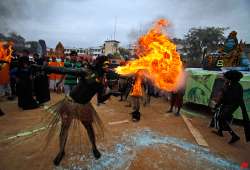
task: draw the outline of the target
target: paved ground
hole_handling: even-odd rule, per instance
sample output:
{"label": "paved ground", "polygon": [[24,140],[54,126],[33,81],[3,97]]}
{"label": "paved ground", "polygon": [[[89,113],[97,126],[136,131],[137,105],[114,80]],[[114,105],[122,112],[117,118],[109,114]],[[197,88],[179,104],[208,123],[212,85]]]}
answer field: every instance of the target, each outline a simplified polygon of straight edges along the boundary
{"label": "paved ground", "polygon": [[[239,169],[242,162],[250,163],[250,144],[244,141],[243,128],[239,126],[234,126],[235,131],[241,136],[241,140],[237,143],[233,145],[226,144],[230,138],[227,134],[222,138],[215,136],[208,127],[210,119],[207,114],[192,115],[188,114],[186,115],[194,127],[197,128],[207,142],[210,147],[202,147],[198,145],[181,117],[177,117],[170,113],[166,113],[168,105],[164,99],[158,98],[153,99],[151,105],[141,109],[142,115],[141,121],[137,123],[132,123],[130,114],[131,108],[125,106],[126,102],[119,102],[117,98],[113,98],[103,105],[97,106],[93,103],[104,123],[107,131],[105,139],[97,142],[103,156],[98,160],[94,160],[91,152],[85,150],[82,133],[85,129],[75,130],[79,127],[72,127],[66,150],[66,155],[59,167],[54,167],[52,161],[58,149],[57,133],[52,137],[48,146],[44,148],[46,144],[48,131],[44,125],[49,115],[43,108],[29,111],[22,111],[17,106],[16,101],[8,101],[2,100],[0,106],[7,114],[0,118],[0,170],[8,170],[23,169],[27,170],[40,169],[126,169],[132,170],[141,169],[207,169]],[[53,103],[61,99],[63,95],[52,94],[52,100],[49,104]],[[118,121],[125,121],[129,121],[119,124],[111,124]]]}

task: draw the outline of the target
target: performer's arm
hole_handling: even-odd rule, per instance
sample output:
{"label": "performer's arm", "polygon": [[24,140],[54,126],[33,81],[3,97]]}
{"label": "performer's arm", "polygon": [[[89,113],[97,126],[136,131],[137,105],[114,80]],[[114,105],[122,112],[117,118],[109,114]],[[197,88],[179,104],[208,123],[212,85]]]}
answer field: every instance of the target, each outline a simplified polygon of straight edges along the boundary
{"label": "performer's arm", "polygon": [[245,103],[244,105],[244,100],[242,99],[240,103],[240,107],[242,111],[243,120],[248,122],[249,120],[248,114],[246,108]]}
{"label": "performer's arm", "polygon": [[0,60],[0,64],[5,63],[9,63],[9,62],[2,60]]}
{"label": "performer's arm", "polygon": [[108,99],[109,99],[112,94],[110,93],[106,94],[102,91],[104,90],[103,87],[100,87],[97,93],[97,97],[98,103],[102,103],[106,101]]}
{"label": "performer's arm", "polygon": [[119,78],[127,80],[129,76],[127,76],[119,75]]}
{"label": "performer's arm", "polygon": [[82,69],[76,69],[68,68],[60,67],[44,66],[36,65],[34,64],[32,65],[33,71],[45,71],[49,74],[52,73],[61,74],[65,74],[63,75],[68,74],[78,76],[83,76],[87,75],[88,70],[86,69],[80,68]]}

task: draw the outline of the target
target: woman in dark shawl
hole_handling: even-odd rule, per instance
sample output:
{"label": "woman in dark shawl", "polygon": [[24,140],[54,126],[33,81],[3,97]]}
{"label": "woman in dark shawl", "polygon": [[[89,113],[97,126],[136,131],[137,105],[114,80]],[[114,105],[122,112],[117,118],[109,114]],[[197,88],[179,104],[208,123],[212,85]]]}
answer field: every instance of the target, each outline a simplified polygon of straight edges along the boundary
{"label": "woman in dark shawl", "polygon": [[[40,103],[38,104],[42,104],[50,100],[49,82],[48,76],[47,75],[45,71],[35,71],[37,72],[33,72],[34,80],[34,89],[36,97],[36,100]],[[34,54],[35,62],[38,65],[42,65],[46,64],[44,58],[39,58],[38,54]]]}
{"label": "woman in dark shawl", "polygon": [[16,74],[16,78],[17,84],[16,84],[18,100],[18,106],[24,109],[24,110],[37,108],[38,106],[37,102],[36,101],[33,97],[32,84],[32,77],[29,60],[28,55],[25,55],[29,53],[25,51],[24,52],[24,56],[20,57],[18,63],[18,68]]}

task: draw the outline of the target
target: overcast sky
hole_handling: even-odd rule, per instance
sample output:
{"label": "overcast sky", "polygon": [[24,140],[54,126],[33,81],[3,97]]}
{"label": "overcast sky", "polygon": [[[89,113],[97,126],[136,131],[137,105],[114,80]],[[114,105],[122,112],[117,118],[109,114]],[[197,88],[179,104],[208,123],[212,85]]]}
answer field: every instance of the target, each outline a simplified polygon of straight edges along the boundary
{"label": "overcast sky", "polygon": [[44,39],[49,47],[54,47],[59,40],[67,47],[86,47],[102,45],[105,40],[113,38],[114,34],[114,26],[116,20],[116,39],[120,41],[123,45],[130,43],[134,35],[132,32],[137,32],[143,29],[156,18],[163,17],[167,18],[171,24],[170,32],[172,36],[182,38],[191,27],[210,26],[230,27],[229,31],[236,30],[238,33],[238,39],[242,39],[250,43],[250,0],[0,0],[0,32],[14,31],[23,36],[27,40],[35,40]]}

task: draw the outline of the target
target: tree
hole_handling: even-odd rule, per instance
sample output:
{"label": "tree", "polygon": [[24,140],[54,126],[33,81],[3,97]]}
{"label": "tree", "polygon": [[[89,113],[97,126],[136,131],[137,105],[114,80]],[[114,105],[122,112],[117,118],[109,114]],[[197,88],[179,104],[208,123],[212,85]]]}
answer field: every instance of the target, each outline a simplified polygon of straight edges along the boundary
{"label": "tree", "polygon": [[196,66],[200,66],[202,58],[202,51],[203,47],[206,47],[208,51],[213,51],[217,49],[219,44],[225,40],[224,33],[225,30],[229,28],[215,27],[207,27],[205,28],[191,28],[187,34],[185,36],[185,41],[188,51],[188,58],[191,60],[189,61],[192,65]]}

